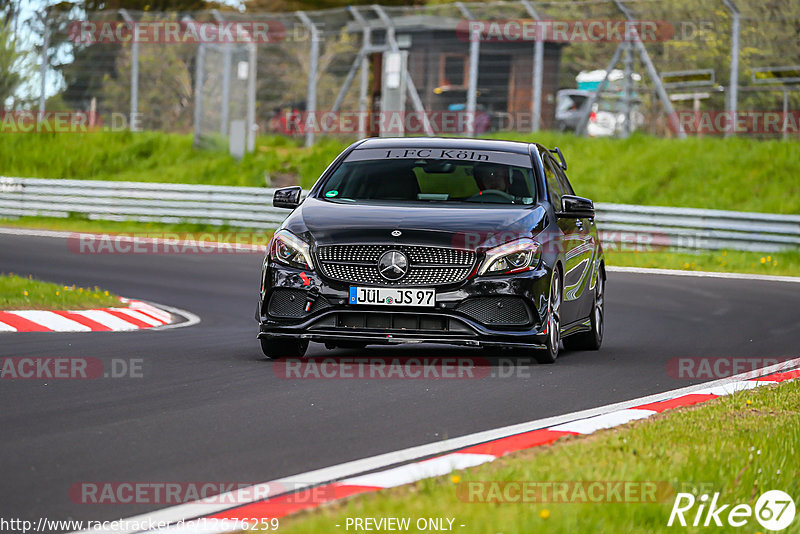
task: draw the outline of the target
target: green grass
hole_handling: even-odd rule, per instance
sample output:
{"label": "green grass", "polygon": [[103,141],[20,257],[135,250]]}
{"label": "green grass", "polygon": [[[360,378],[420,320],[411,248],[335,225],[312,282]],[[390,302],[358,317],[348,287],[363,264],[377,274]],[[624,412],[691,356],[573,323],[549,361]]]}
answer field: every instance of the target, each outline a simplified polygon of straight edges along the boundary
{"label": "green grass", "polygon": [[[725,139],[708,137],[683,140],[664,139],[638,134],[626,140],[578,138],[570,134],[542,132],[536,134],[500,133],[489,137],[540,142],[547,146],[560,146],[567,160],[570,175],[578,194],[603,202],[692,207],[795,214],[800,211],[800,142],[762,141],[740,138]],[[194,150],[190,136],[152,132],[100,132],[90,134],[5,135],[0,146],[0,174],[7,176],[169,182],[250,186],[264,186],[266,174],[277,183],[296,182],[308,188],[338,153],[348,144],[346,140],[322,138],[310,149],[301,146],[302,140],[275,136],[258,137],[255,152],[238,161],[223,152]]]}
{"label": "green grass", "polygon": [[549,132],[534,134],[509,134],[501,137],[514,140],[535,140],[549,147],[560,146],[568,164],[568,174],[578,194],[600,202],[688,207],[791,214],[800,213],[800,142],[763,141],[741,138],[690,138],[685,140],[665,139],[638,134],[624,140],[605,138],[590,139]]}
{"label": "green grass", "polygon": [[119,297],[97,287],[89,288],[62,285],[36,280],[30,276],[22,277],[11,273],[5,274],[0,272],[0,310],[74,310],[124,306],[119,302]]}
{"label": "green grass", "polygon": [[620,252],[605,250],[607,265],[632,267],[655,268],[702,271],[759,274],[765,275],[800,276],[800,251],[789,251],[773,253],[767,253],[736,251],[703,251],[695,253],[685,252]]}
{"label": "green grass", "polygon": [[150,237],[164,237],[164,234],[193,234],[199,238],[201,234],[210,233],[218,240],[224,240],[225,235],[234,232],[251,235],[272,235],[272,230],[259,230],[202,224],[184,223],[168,223],[150,222],[90,220],[78,217],[61,218],[55,217],[23,217],[15,219],[0,218],[0,226],[70,232],[83,232],[105,234],[134,234]]}
{"label": "green grass", "polygon": [[323,139],[311,150],[300,147],[300,141],[277,136],[259,138],[256,150],[239,161],[222,151],[207,151],[193,149],[191,136],[156,132],[99,132],[84,134],[4,135],[0,148],[0,174],[4,176],[185,183],[244,186],[265,186],[267,174],[272,179],[287,175],[308,184],[313,183],[332,159],[340,152],[344,145],[340,142]]}
{"label": "green grass", "polygon": [[[764,532],[753,517],[742,529],[666,526],[675,495],[649,503],[492,503],[468,502],[466,491],[470,482],[513,481],[543,482],[606,481],[663,482],[676,491],[706,493],[720,492],[719,503],[745,503],[753,506],[757,497],[766,490],[779,489],[796,498],[800,493],[800,381],[727,396],[697,407],[679,409],[587,437],[563,439],[552,445],[519,452],[452,476],[423,480],[410,485],[354,498],[280,520],[280,532],[288,533],[328,534],[345,532],[346,518],[410,517],[413,525],[418,518],[435,517],[455,518],[455,532],[478,533],[528,534],[535,532],[623,532],[627,533],[733,531]],[[800,532],[800,519],[796,519],[784,533]],[[687,516],[691,525],[697,504]],[[419,532],[412,526],[408,532]]]}

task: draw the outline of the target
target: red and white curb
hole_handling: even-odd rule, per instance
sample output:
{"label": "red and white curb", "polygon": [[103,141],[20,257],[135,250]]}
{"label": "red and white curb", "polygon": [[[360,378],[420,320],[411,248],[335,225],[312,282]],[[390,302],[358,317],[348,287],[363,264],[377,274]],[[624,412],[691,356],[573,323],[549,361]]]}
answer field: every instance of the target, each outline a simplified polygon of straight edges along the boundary
{"label": "red and white curb", "polygon": [[121,302],[128,307],[116,307],[75,311],[54,311],[34,310],[0,311],[0,333],[5,332],[95,332],[128,331],[154,328],[173,324],[178,318],[164,309],[141,301],[121,298]]}
{"label": "red and white curb", "polygon": [[[212,534],[242,530],[249,518],[279,518],[355,495],[403,485],[487,463],[507,454],[552,443],[564,436],[586,435],[654,415],[674,408],[692,405],[761,386],[800,378],[800,357],[775,365],[722,379],[593,409],[482,432],[346,463],[241,489],[203,501],[196,501],[121,520],[117,529],[102,531],[124,533],[155,532]],[[124,525],[172,525],[161,529],[126,529]],[[255,498],[271,493],[280,493],[268,499]]]}

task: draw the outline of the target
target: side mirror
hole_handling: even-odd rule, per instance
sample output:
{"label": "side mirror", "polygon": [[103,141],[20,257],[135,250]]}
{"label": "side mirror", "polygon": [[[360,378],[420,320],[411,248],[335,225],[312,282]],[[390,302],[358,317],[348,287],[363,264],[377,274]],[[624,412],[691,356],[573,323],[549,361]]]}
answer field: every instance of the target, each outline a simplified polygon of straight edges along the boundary
{"label": "side mirror", "polygon": [[274,193],[273,202],[273,206],[280,208],[294,209],[299,206],[300,202],[302,188],[298,186],[294,186],[278,189]]}
{"label": "side mirror", "polygon": [[595,218],[595,213],[594,206],[592,200],[585,198],[572,195],[563,195],[561,199],[561,211],[557,212],[556,216],[563,218]]}

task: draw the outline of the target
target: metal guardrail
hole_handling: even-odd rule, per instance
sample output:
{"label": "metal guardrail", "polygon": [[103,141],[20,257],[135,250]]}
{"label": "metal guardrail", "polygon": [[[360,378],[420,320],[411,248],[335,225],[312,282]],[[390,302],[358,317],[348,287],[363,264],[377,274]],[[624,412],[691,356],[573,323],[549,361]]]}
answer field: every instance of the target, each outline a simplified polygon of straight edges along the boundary
{"label": "metal guardrail", "polygon": [[661,244],[676,249],[703,250],[732,250],[770,252],[795,248],[800,250],[800,215],[784,215],[750,212],[742,212],[702,209],[596,203],[597,222],[603,241],[634,245]]}
{"label": "metal guardrail", "polygon": [[147,222],[179,223],[183,222],[263,229],[274,229],[287,217],[287,210],[272,207],[273,189],[245,187],[160,183],[18,178],[0,177],[0,216],[11,217],[32,216],[65,217],[76,214],[99,220],[131,220]]}
{"label": "metal guardrail", "polygon": [[[275,229],[285,218],[289,211],[271,206],[274,189],[260,188],[179,184],[0,177],[0,217],[38,216],[65,217],[75,214],[98,220],[129,220],[174,223],[184,222],[261,229]],[[625,250],[641,250],[645,247],[667,246],[672,248],[695,250],[738,250],[768,252],[800,247],[800,216],[714,210],[596,203],[597,219],[603,241],[610,247]]]}

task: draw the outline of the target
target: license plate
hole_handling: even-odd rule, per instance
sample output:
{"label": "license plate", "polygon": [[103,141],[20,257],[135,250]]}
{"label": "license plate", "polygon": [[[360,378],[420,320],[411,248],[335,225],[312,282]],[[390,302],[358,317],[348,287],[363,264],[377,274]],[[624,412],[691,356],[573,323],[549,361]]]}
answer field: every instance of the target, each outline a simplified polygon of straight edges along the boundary
{"label": "license plate", "polygon": [[351,286],[349,292],[349,304],[379,305],[402,306],[418,306],[431,307],[435,306],[435,289],[412,289],[390,288],[358,287]]}

